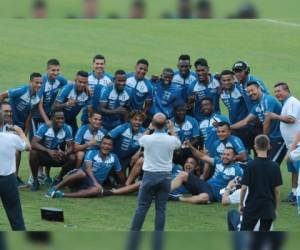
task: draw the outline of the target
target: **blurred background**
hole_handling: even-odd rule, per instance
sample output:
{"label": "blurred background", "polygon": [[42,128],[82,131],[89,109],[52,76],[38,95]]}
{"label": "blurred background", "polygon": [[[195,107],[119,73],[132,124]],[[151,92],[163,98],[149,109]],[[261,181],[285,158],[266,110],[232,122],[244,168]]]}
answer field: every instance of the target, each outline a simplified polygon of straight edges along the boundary
{"label": "blurred background", "polygon": [[[204,249],[217,250],[294,250],[300,245],[300,240],[296,233],[272,232],[274,233],[253,233],[249,232],[235,233],[198,233],[194,232],[188,233],[175,233],[170,232],[165,234],[165,239],[164,250],[179,250],[183,249],[188,250],[200,250]],[[58,233],[36,232],[30,232],[28,233],[10,233],[0,236],[0,243],[5,242],[5,246],[0,244],[1,250],[15,250],[19,249],[26,250],[80,250],[84,249],[93,250],[121,250],[125,249],[127,234],[124,232],[112,233]],[[151,249],[151,241],[152,237],[151,233],[143,233],[140,250]]]}
{"label": "blurred background", "polygon": [[186,19],[195,18],[292,18],[298,19],[300,2],[296,0],[283,1],[279,0],[62,0],[5,0],[0,2],[0,17],[3,18],[11,17],[16,18],[167,18],[171,19],[176,18],[182,18]]}

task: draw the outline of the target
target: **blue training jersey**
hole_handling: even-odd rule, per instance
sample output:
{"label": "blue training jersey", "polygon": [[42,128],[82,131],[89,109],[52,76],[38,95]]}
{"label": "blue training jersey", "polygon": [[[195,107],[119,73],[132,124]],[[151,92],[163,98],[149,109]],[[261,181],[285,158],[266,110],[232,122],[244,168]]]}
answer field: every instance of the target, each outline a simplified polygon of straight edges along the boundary
{"label": "blue training jersey", "polygon": [[243,173],[242,169],[238,163],[233,163],[229,165],[224,165],[220,158],[216,158],[215,157],[214,162],[215,171],[213,175],[207,182],[212,188],[214,197],[215,197],[217,201],[221,201],[222,200],[222,196],[220,194],[220,190],[224,188],[228,185],[229,181],[233,180],[234,178],[238,176],[242,177]]}
{"label": "blue training jersey", "polygon": [[92,165],[92,170],[95,177],[99,184],[102,184],[106,179],[111,170],[118,172],[122,171],[122,167],[121,166],[118,158],[115,154],[111,153],[104,159],[99,155],[99,151],[98,151],[93,150],[88,152],[85,156],[84,162],[87,163],[91,163]]}
{"label": "blue training jersey", "polygon": [[201,104],[200,106],[201,100],[205,97],[210,97],[213,101],[214,108],[214,112],[219,113],[220,113],[219,97],[220,93],[220,83],[217,79],[212,76],[210,76],[210,80],[208,84],[204,84],[200,82],[197,80],[190,84],[189,88],[188,89],[187,96],[189,97],[194,95],[195,97],[194,110],[193,110],[195,118],[200,122],[204,117],[204,115],[201,111]]}
{"label": "blue training jersey", "polygon": [[130,123],[127,123],[120,125],[114,129],[109,132],[108,135],[112,137],[114,140],[114,151],[120,159],[123,159],[131,156],[140,148],[138,141],[143,135],[145,130],[142,126],[137,132],[137,133],[133,134],[132,129],[132,127]]}
{"label": "blue training jersey", "polygon": [[236,136],[232,135],[231,134],[228,138],[223,141],[221,141],[218,137],[213,144],[212,149],[212,151],[210,155],[212,157],[216,157],[221,158],[226,147],[230,147],[234,149],[237,154],[243,153],[245,152],[246,154],[246,150],[244,145],[240,138]]}
{"label": "blue training jersey", "polygon": [[[94,94],[95,87],[98,85],[100,85],[104,87],[106,86],[110,86],[114,83],[113,82],[111,74],[104,72],[104,74],[99,78],[96,76],[94,72],[90,72],[88,78],[88,87],[91,93],[91,96],[95,95]],[[99,98],[101,97],[99,96],[98,96]]]}
{"label": "blue training jersey", "polygon": [[170,120],[174,123],[174,131],[177,135],[182,143],[187,140],[191,141],[195,138],[199,136],[199,127],[198,123],[196,119],[190,116],[186,115],[183,124],[180,125],[176,123],[175,117]]}
{"label": "blue training jersey", "polygon": [[25,86],[8,90],[9,103],[10,103],[12,109],[13,121],[14,124],[20,127],[24,130],[25,126],[25,123],[29,115],[34,109],[40,101],[41,99],[41,94],[40,92],[33,94],[32,95],[32,90],[31,86],[27,85],[28,86]]}
{"label": "blue training jersey", "polygon": [[[131,97],[131,92],[130,88],[126,87],[124,89],[122,92],[118,92],[115,87],[116,86],[110,86],[108,87],[104,87],[101,94],[100,101],[102,103],[103,103],[107,104],[107,108],[111,110],[118,109],[116,108],[123,107],[128,108],[130,107]],[[122,116],[117,114],[113,115],[107,115],[103,114],[103,119],[102,123],[105,128],[110,129],[114,128],[122,123]]]}
{"label": "blue training jersey", "polygon": [[72,134],[72,130],[70,126],[66,124],[62,125],[64,126],[56,132],[55,131],[52,126],[50,128],[45,124],[41,124],[36,133],[34,136],[41,139],[40,143],[45,147],[49,149],[55,150],[60,149],[62,150],[65,144],[65,142],[74,140],[73,139]]}
{"label": "blue training jersey", "polygon": [[85,92],[77,93],[75,84],[66,84],[68,85],[64,86],[60,93],[58,95],[56,99],[57,102],[61,103],[65,103],[69,100],[76,100],[76,105],[73,107],[65,107],[64,110],[66,120],[74,120],[83,107],[90,105],[90,99],[89,95]]}
{"label": "blue training jersey", "polygon": [[215,123],[224,122],[230,123],[228,118],[226,116],[215,113],[208,117],[206,116],[204,116],[203,120],[199,123],[200,137],[201,135],[204,139],[204,142],[205,148],[209,151],[210,155],[213,151],[214,150],[213,145],[217,138],[216,128],[214,126]]}
{"label": "blue training jersey", "polygon": [[248,113],[250,113],[253,107],[254,105],[255,107],[256,102],[252,100],[247,91],[247,83],[251,81],[257,81],[263,93],[268,94],[269,94],[268,90],[264,83],[262,81],[251,75],[248,75],[248,76],[245,82],[243,83],[238,82],[237,86],[245,101],[248,111]]}
{"label": "blue training jersey", "polygon": [[98,129],[98,130],[93,133],[90,128],[90,125],[87,124],[80,127],[77,132],[75,138],[75,144],[76,144],[80,145],[85,144],[92,140],[94,138],[96,139],[97,143],[97,144],[87,148],[86,150],[98,150],[100,145],[103,138],[107,133],[107,131],[103,128]]}
{"label": "blue training jersey", "polygon": [[136,109],[141,110],[144,108],[144,104],[146,100],[151,101],[153,100],[153,88],[151,82],[145,78],[141,80],[137,80],[134,75],[133,76],[129,76],[126,81],[126,86],[130,88],[132,93],[131,104],[132,109]]}
{"label": "blue training jersey", "polygon": [[[41,88],[39,92],[40,92],[42,98],[43,106],[45,112],[50,119],[51,113],[51,109],[58,94],[61,89],[66,85],[67,85],[67,80],[62,76],[57,76],[55,80],[51,80],[49,79],[47,74],[44,74],[42,78],[42,84]],[[41,116],[37,109],[34,113],[33,118],[41,118]]]}
{"label": "blue training jersey", "polygon": [[193,82],[197,80],[197,77],[195,72],[189,72],[189,74],[185,77],[182,76],[179,71],[176,71],[174,74],[172,81],[173,83],[177,85],[180,90],[181,96],[184,101],[188,100],[187,99],[187,93],[189,85]]}
{"label": "blue training jersey", "polygon": [[[255,116],[257,116],[261,123],[264,123],[265,119],[265,112],[271,112],[275,113],[279,116],[281,114],[282,106],[280,102],[274,97],[270,95],[266,94],[263,94],[263,95],[259,101],[252,109],[251,114]],[[271,122],[268,136],[272,139],[276,139],[281,138],[280,125],[280,121],[278,120],[272,120]]]}
{"label": "blue training jersey", "polygon": [[227,108],[229,116],[230,122],[233,124],[245,118],[249,114],[247,106],[244,98],[241,92],[236,83],[235,83],[232,88],[231,90],[224,89],[221,93],[220,97]]}
{"label": "blue training jersey", "polygon": [[167,117],[169,119],[173,117],[173,113],[174,107],[175,106],[179,104],[184,103],[184,100],[182,99],[179,87],[176,84],[172,83],[169,85],[165,85],[161,82],[154,84],[154,91],[153,102],[150,111],[150,115],[153,116],[157,113],[160,112],[164,113]]}

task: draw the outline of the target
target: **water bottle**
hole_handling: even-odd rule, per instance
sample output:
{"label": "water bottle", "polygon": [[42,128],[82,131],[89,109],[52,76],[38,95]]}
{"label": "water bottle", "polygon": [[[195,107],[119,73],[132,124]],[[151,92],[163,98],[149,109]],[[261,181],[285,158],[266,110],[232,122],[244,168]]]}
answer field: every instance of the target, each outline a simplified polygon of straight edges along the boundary
{"label": "water bottle", "polygon": [[300,186],[298,183],[298,187],[296,191],[297,200],[298,208],[298,215],[300,218]]}

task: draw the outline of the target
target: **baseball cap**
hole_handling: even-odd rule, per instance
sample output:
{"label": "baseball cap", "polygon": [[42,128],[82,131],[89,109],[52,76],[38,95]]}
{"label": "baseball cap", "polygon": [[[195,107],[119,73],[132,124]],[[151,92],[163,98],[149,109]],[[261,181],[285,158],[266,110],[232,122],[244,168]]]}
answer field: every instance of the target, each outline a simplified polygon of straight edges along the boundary
{"label": "baseball cap", "polygon": [[234,64],[232,68],[232,71],[236,71],[247,70],[248,68],[248,66],[246,62],[242,61],[238,61],[235,63]]}

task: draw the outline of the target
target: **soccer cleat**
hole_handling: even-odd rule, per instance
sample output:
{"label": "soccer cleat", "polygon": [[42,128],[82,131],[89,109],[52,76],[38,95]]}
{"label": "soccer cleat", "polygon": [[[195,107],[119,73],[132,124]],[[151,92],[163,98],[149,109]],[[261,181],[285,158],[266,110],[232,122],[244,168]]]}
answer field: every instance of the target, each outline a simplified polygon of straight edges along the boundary
{"label": "soccer cleat", "polygon": [[64,197],[64,193],[61,191],[57,190],[53,193],[55,194],[51,197],[54,198],[63,198]]}
{"label": "soccer cleat", "polygon": [[45,197],[49,198],[53,198],[53,196],[54,196],[56,191],[57,191],[55,187],[51,187],[50,190],[49,188],[45,196]]}
{"label": "soccer cleat", "polygon": [[283,202],[296,203],[297,201],[296,196],[292,193],[294,192],[290,192],[287,198],[281,201]]}
{"label": "soccer cleat", "polygon": [[170,201],[180,201],[180,197],[182,197],[182,195],[180,194],[169,194],[168,199]]}
{"label": "soccer cleat", "polygon": [[31,191],[33,191],[34,192],[39,190],[39,182],[36,180],[34,180],[31,187]]}
{"label": "soccer cleat", "polygon": [[105,190],[105,188],[102,192],[102,196],[111,196],[115,194],[111,191],[113,190]]}

